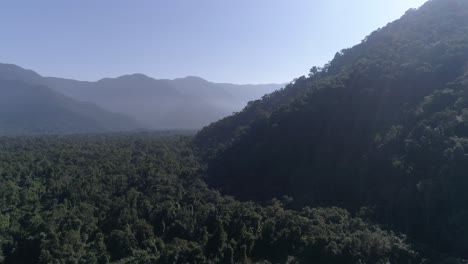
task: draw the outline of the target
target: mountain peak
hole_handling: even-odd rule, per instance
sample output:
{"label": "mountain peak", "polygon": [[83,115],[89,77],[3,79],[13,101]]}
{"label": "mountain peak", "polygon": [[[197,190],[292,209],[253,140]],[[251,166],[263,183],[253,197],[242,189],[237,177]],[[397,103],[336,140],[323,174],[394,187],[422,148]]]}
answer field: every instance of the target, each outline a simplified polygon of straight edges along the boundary
{"label": "mountain peak", "polygon": [[114,81],[141,81],[154,80],[154,79],[144,74],[139,73],[135,73],[133,74],[124,75],[114,78],[104,78],[99,80],[98,82],[103,82],[116,80]]}
{"label": "mountain peak", "polygon": [[206,83],[210,82],[200,77],[196,76],[188,76],[181,78],[177,78],[172,81],[179,81],[196,82],[206,82]]}
{"label": "mountain peak", "polygon": [[183,79],[194,80],[201,80],[206,81],[206,80],[200,77],[196,76],[187,76]]}
{"label": "mountain peak", "polygon": [[144,74],[140,73],[134,73],[132,74],[124,75],[117,78],[127,79],[125,78],[132,79],[154,79]]}
{"label": "mountain peak", "polygon": [[12,64],[0,63],[0,79],[9,80],[22,80],[28,82],[37,82],[40,78],[41,80],[42,76],[35,72],[31,70],[27,69],[25,69],[14,64]]}

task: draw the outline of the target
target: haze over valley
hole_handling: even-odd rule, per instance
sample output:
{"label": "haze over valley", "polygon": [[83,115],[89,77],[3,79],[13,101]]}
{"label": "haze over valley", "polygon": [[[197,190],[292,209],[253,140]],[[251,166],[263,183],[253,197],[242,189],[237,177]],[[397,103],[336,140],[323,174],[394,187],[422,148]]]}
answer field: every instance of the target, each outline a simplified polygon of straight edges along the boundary
{"label": "haze over valley", "polygon": [[[241,85],[222,83],[213,83],[198,77],[188,77],[171,80],[165,79],[157,80],[142,74],[127,75],[115,78],[105,78],[95,82],[80,81],[67,79],[42,76],[33,71],[24,69],[16,65],[8,64],[0,64],[0,80],[16,81],[15,85],[30,86],[30,96],[27,103],[24,98],[7,93],[7,90],[14,90],[12,82],[2,82],[0,86],[5,93],[2,99],[10,103],[2,106],[1,118],[11,120],[2,124],[2,133],[65,133],[128,131],[140,129],[187,130],[198,130],[212,122],[232,114],[243,109],[249,101],[260,99],[264,95],[282,88],[283,84]],[[35,118],[21,120],[12,115],[17,111],[13,108],[21,108],[25,115],[31,117],[33,113]],[[41,106],[51,110],[44,110],[41,117]],[[74,124],[73,126],[64,125],[64,122]],[[72,103],[81,107],[71,107]],[[35,91],[33,87],[42,87]],[[65,114],[67,110],[71,115]],[[35,124],[29,123],[34,120]]]}

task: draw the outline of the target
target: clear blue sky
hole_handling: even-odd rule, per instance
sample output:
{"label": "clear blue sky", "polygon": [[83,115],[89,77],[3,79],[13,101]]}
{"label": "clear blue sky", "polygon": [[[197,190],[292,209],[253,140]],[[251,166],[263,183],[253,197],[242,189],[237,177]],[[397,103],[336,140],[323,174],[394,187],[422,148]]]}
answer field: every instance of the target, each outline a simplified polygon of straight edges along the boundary
{"label": "clear blue sky", "polygon": [[0,2],[0,62],[16,64],[36,71],[45,76],[54,76],[86,80],[93,80],[133,73],[143,73],[156,78],[172,78],[196,75],[212,81],[239,83],[282,83],[304,74],[314,65],[321,66],[330,60],[337,51],[357,44],[372,31],[400,17],[408,8],[421,6],[426,0],[199,0],[6,0]]}

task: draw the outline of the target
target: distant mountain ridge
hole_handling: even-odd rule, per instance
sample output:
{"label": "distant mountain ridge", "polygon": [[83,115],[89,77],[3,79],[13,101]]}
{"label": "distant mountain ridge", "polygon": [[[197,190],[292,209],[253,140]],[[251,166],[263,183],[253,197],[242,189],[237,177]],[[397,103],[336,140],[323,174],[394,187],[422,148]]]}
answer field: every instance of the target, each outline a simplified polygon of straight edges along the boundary
{"label": "distant mountain ridge", "polygon": [[109,111],[124,114],[137,120],[147,128],[154,129],[199,129],[219,119],[230,115],[243,109],[249,101],[255,100],[278,89],[282,88],[285,84],[241,85],[222,83],[212,83],[199,77],[191,76],[172,80],[166,79],[155,79],[142,74],[125,75],[115,78],[104,78],[95,82],[81,81],[52,77],[44,77],[31,70],[27,70],[12,64],[0,64],[0,79],[19,80],[27,83],[45,85],[64,95],[76,100],[93,103]]}
{"label": "distant mountain ridge", "polygon": [[92,133],[120,131],[132,130],[140,128],[140,125],[134,120],[126,116],[109,112],[91,103],[80,102],[67,97],[43,85],[34,85],[24,82],[13,80],[4,80],[0,79],[0,135],[48,134]]}

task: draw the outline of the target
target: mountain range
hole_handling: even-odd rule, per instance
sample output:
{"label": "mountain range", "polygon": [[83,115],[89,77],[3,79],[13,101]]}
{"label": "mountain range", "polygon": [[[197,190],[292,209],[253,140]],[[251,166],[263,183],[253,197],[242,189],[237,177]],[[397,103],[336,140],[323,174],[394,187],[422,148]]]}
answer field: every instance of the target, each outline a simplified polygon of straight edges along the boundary
{"label": "mountain range", "polygon": [[[122,76],[115,78],[105,78],[95,82],[91,82],[51,77],[44,77],[31,70],[27,70],[13,64],[0,64],[0,80],[12,80],[35,86],[49,87],[49,93],[55,92],[62,95],[71,102],[84,105],[79,102],[88,102],[87,106],[95,105],[87,112],[98,111],[102,114],[95,113],[97,117],[104,117],[103,112],[108,116],[112,116],[115,122],[119,117],[124,119],[116,123],[122,124],[117,127],[108,125],[106,120],[95,121],[106,131],[114,131],[131,130],[139,128],[148,129],[187,129],[194,130],[199,129],[208,124],[242,109],[248,102],[283,87],[279,84],[251,85],[239,85],[223,83],[212,83],[198,77],[188,77],[171,80],[165,79],[157,80],[142,74],[135,74]],[[81,129],[73,129],[68,132],[97,131],[103,130],[88,127]],[[55,116],[49,115],[48,120],[53,120]],[[19,100],[14,105],[24,104]],[[56,132],[67,132],[67,128]],[[16,100],[10,97],[12,103]],[[56,129],[50,129],[53,133]],[[43,125],[48,126],[49,122]],[[43,130],[48,130],[46,126]]]}
{"label": "mountain range", "polygon": [[112,113],[101,108],[91,103],[77,101],[63,95],[45,86],[39,85],[32,85],[27,83],[11,80],[0,80],[0,135],[31,134],[53,134],[76,133],[91,133],[121,131],[125,131],[138,129],[140,125],[132,119],[123,115]]}

